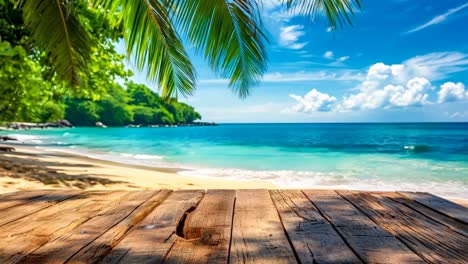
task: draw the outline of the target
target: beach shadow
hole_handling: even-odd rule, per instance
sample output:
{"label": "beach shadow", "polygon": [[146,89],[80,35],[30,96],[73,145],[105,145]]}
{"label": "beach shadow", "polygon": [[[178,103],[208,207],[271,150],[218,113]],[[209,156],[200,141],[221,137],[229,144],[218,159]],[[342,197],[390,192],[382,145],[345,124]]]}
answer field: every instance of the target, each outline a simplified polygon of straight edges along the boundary
{"label": "beach shadow", "polygon": [[[90,175],[85,173],[69,175],[47,167],[49,166],[56,167],[70,167],[69,163],[65,163],[35,160],[33,161],[27,161],[21,158],[4,157],[0,156],[0,177],[7,177],[17,179],[24,179],[29,181],[38,182],[48,186],[70,188],[84,190],[96,186],[107,186],[115,184],[126,184],[129,182],[111,180],[105,177],[101,177],[97,175]],[[72,167],[82,168],[93,167],[93,165],[85,164],[74,164]]]}
{"label": "beach shadow", "polygon": [[96,166],[89,164],[77,163],[73,163],[49,162],[35,159],[34,162],[31,160],[27,161],[32,157],[49,157],[68,158],[72,158],[77,156],[67,154],[57,153],[58,154],[52,153],[30,153],[15,151],[16,152],[6,153],[11,157],[4,157],[0,156],[0,159],[6,159],[24,162],[25,163],[29,163],[40,164],[41,166],[45,166],[68,167],[78,167],[87,168],[96,167]]}

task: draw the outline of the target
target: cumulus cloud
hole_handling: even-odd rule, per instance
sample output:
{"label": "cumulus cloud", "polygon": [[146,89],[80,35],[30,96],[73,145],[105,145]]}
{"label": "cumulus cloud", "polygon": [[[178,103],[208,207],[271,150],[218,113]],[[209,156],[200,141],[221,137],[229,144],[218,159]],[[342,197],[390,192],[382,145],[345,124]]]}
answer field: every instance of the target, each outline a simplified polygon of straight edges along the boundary
{"label": "cumulus cloud", "polygon": [[370,110],[380,108],[391,108],[413,106],[420,106],[429,103],[427,91],[431,88],[430,82],[426,79],[417,77],[410,80],[404,85],[395,85],[389,84],[381,88],[366,89],[369,87],[363,86],[367,88],[358,92],[344,97],[342,101],[334,109],[343,111],[358,110]]}
{"label": "cumulus cloud", "polygon": [[468,90],[465,91],[465,87],[463,83],[459,82],[457,83],[451,82],[447,82],[442,85],[441,84],[441,88],[438,93],[438,103],[457,101],[461,100],[468,99]]}
{"label": "cumulus cloud", "polygon": [[290,25],[292,26],[281,27],[280,30],[279,44],[282,46],[292,49],[300,49],[304,47],[307,43],[308,42],[298,42],[299,38],[305,34],[305,33],[306,32],[302,31],[303,27],[302,25]]}
{"label": "cumulus cloud", "polygon": [[334,97],[324,93],[319,92],[315,89],[313,89],[303,96],[292,94],[288,95],[299,103],[293,106],[290,110],[294,112],[302,112],[306,113],[319,112],[323,112],[330,111],[334,105],[337,99]]}
{"label": "cumulus cloud", "polygon": [[334,55],[332,51],[326,51],[323,55],[324,58],[329,59],[333,59]]}
{"label": "cumulus cloud", "polygon": [[[429,98],[431,91],[437,89],[431,85],[431,81],[447,76],[451,73],[465,70],[468,63],[467,55],[462,53],[452,52],[442,52],[440,53],[433,53],[422,56],[418,56],[407,60],[399,64],[388,65],[381,62],[373,64],[369,67],[365,76],[358,85],[351,90],[355,92],[345,95],[339,100],[332,96],[314,89],[301,98],[296,95],[290,97],[301,103],[292,108],[300,112],[327,111],[350,111],[397,108],[421,106],[436,103],[435,99],[431,101]],[[437,93],[437,102],[440,103],[463,100],[468,100],[468,92],[463,83],[447,82],[441,85]]]}

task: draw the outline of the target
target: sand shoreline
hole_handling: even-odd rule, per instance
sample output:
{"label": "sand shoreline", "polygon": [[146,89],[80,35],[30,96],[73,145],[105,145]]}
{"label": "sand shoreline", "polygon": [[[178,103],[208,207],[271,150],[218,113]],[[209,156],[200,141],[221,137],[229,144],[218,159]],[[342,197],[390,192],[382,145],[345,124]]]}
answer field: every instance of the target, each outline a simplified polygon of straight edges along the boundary
{"label": "sand shoreline", "polygon": [[20,190],[39,189],[77,189],[96,190],[123,189],[127,190],[164,188],[177,190],[182,189],[206,189],[215,188],[222,189],[261,188],[276,188],[272,183],[264,181],[237,180],[184,176],[176,173],[184,169],[170,168],[160,168],[141,165],[135,165],[97,159],[80,155],[15,144],[10,145],[16,148],[16,152],[0,153],[0,193]]}
{"label": "sand shoreline", "polygon": [[[271,182],[260,180],[239,180],[181,175],[177,173],[186,169],[155,167],[130,164],[98,159],[77,154],[14,144],[2,144],[9,146],[16,147],[16,152],[0,153],[0,193],[23,190],[46,189],[74,189],[97,190],[126,190],[159,189],[163,188],[176,190],[183,189],[258,189],[262,188],[269,189],[280,188]],[[464,205],[468,207],[468,200],[451,197],[443,197]]]}

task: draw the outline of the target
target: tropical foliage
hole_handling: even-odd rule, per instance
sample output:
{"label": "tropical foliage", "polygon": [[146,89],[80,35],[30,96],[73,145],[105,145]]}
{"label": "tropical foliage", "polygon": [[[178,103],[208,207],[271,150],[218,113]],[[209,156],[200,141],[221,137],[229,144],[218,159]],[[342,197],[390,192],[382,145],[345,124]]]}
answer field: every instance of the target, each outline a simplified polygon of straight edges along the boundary
{"label": "tropical foliage", "polygon": [[[193,108],[176,100],[177,95],[192,95],[196,85],[196,72],[187,54],[186,47],[191,46],[206,59],[211,68],[221,77],[229,79],[229,86],[241,97],[247,96],[250,90],[261,80],[267,65],[266,47],[268,38],[260,16],[263,1],[253,0],[60,0],[0,0],[0,90],[0,121],[46,121],[66,117],[79,124],[90,125],[99,120],[112,125],[162,123],[166,124],[191,122],[201,117]],[[292,11],[312,17],[323,13],[334,30],[349,22],[349,14],[360,7],[359,0],[276,0]],[[162,97],[143,86],[128,82],[132,72],[126,70],[123,61],[125,56],[116,52],[114,44],[123,40],[126,45],[126,57],[131,59],[137,68],[146,72],[148,80],[154,82]]]}
{"label": "tropical foliage", "polygon": [[80,85],[72,90],[68,81],[63,79],[55,72],[53,63],[47,53],[37,48],[30,33],[24,23],[21,9],[16,9],[13,2],[4,2],[0,2],[0,75],[0,85],[2,92],[0,99],[0,121],[20,121],[43,122],[66,118],[76,125],[94,125],[97,120],[109,125],[146,124],[167,124],[191,122],[202,117],[192,108],[175,100],[162,100],[157,93],[153,92],[145,86],[125,81],[132,73],[126,70],[123,63],[124,56],[119,54],[115,50],[114,43],[123,35],[109,25],[96,10],[86,5],[84,1],[74,1],[74,9],[79,10],[77,18],[86,25],[85,29],[92,40],[92,56],[88,59],[86,73],[79,76]]}
{"label": "tropical foliage", "polygon": [[121,126],[130,124],[139,125],[170,124],[182,124],[191,123],[196,120],[201,118],[200,114],[195,111],[193,107],[175,100],[162,100],[160,96],[144,85],[127,82],[125,91],[121,86],[117,85],[110,87],[108,92],[99,100],[95,101],[88,99],[79,98],[67,99],[66,106],[65,119],[78,126],[94,126],[95,122],[100,121],[109,126]]}
{"label": "tropical foliage", "polygon": [[[267,62],[265,47],[268,41],[260,16],[261,1],[255,0],[90,0],[91,8],[100,14],[101,23],[97,26],[107,25],[121,32],[126,44],[127,55],[135,61],[137,68],[146,70],[148,80],[155,82],[163,97],[168,98],[180,94],[189,95],[195,90],[196,76],[195,70],[188,57],[184,43],[191,45],[206,59],[213,70],[221,76],[230,80],[229,85],[240,97],[248,96],[250,88],[257,84],[266,70]],[[81,18],[84,1],[22,0],[20,5],[27,28],[32,32],[32,38],[39,49],[45,51],[58,80],[64,81],[75,87],[81,87],[81,76],[87,72],[87,64],[93,56],[94,35],[88,29],[97,27]],[[289,10],[313,17],[318,14],[324,14],[328,20],[331,27],[335,29],[349,21],[349,16],[360,4],[359,0],[277,0],[285,5]]]}

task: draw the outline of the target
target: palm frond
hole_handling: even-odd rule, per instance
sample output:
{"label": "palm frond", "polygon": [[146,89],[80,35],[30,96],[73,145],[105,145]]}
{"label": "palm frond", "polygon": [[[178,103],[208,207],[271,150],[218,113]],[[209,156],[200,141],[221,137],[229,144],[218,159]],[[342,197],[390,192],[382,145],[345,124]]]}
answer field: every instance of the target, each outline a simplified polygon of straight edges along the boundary
{"label": "palm frond", "polygon": [[286,3],[288,9],[293,10],[299,13],[307,16],[314,17],[318,14],[324,14],[327,19],[329,24],[331,28],[335,30],[339,27],[343,26],[347,23],[351,24],[350,14],[352,15],[357,9],[361,8],[360,0],[281,0]]}
{"label": "palm frond", "polygon": [[80,81],[80,74],[86,67],[86,63],[90,57],[92,42],[87,32],[83,27],[70,4],[60,0],[24,0],[19,4],[23,11],[24,20],[26,25],[31,31],[33,40],[37,46],[47,52],[48,58],[52,63],[52,66],[59,79],[67,82],[75,87],[79,85]]}
{"label": "palm frond", "polygon": [[266,70],[266,58],[265,45],[267,41],[256,0],[166,0],[166,3],[171,3],[171,8],[182,34],[186,35],[197,51],[201,52],[214,70],[225,78],[230,79],[229,86],[242,98],[247,96],[251,87],[256,85]]}
{"label": "palm frond", "polygon": [[94,4],[100,5],[108,9],[111,14],[120,9],[121,15],[119,22],[122,26],[124,31],[124,39],[126,43],[127,55],[135,61],[136,67],[140,70],[145,70],[149,81],[157,82],[163,98],[169,98],[175,96],[179,93],[185,96],[192,94],[195,88],[196,75],[193,67],[172,22],[169,11],[168,6],[159,0],[123,0],[119,1],[103,0],[95,0]]}

